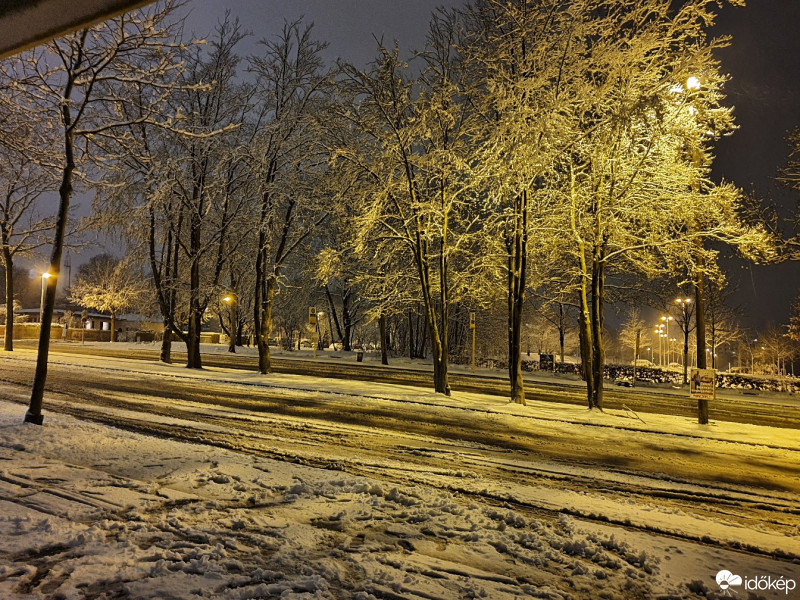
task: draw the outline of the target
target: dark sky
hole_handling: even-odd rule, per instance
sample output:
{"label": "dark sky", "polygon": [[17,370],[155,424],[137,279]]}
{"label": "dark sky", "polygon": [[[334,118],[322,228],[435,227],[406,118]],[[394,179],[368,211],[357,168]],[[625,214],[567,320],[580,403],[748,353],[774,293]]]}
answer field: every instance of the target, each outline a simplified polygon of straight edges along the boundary
{"label": "dark sky", "polygon": [[[729,73],[732,78],[728,86],[728,103],[734,106],[738,130],[718,144],[714,169],[716,177],[728,180],[770,202],[777,204],[784,215],[790,216],[800,198],[800,193],[788,191],[775,181],[778,168],[786,163],[789,149],[785,138],[794,127],[800,126],[800,0],[749,0],[746,7],[724,7],[714,31],[733,36],[732,45],[719,53],[723,71]],[[736,297],[753,326],[787,323],[790,306],[800,292],[800,262],[790,262],[779,265],[768,266],[733,264],[729,278],[741,288]]]}
{"label": "dark sky", "polygon": [[332,62],[338,57],[359,65],[364,65],[372,60],[376,53],[375,36],[390,46],[395,38],[400,42],[401,56],[407,57],[413,49],[423,48],[430,14],[439,6],[459,6],[465,3],[461,0],[226,0],[193,0],[190,5],[193,13],[190,21],[198,34],[203,34],[212,28],[215,22],[223,18],[226,9],[230,9],[231,15],[239,18],[244,28],[253,33],[252,41],[256,42],[279,31],[284,21],[292,21],[304,16],[304,22],[313,23],[316,39],[330,43],[329,56]]}
{"label": "dark sky", "polygon": [[[714,170],[715,178],[728,180],[780,206],[785,214],[790,213],[800,195],[781,188],[774,180],[777,170],[786,161],[788,149],[785,139],[789,130],[800,124],[800,0],[749,0],[746,7],[724,7],[714,31],[719,35],[733,35],[732,45],[719,54],[723,70],[732,76],[728,91],[728,102],[734,105],[739,131],[719,142]],[[330,42],[329,59],[339,57],[363,66],[375,56],[374,35],[388,44],[397,38],[403,55],[423,45],[430,12],[438,5],[454,6],[464,4],[461,0],[432,1],[428,0],[206,0],[193,0],[191,26],[200,34],[206,34],[229,8],[254,35],[242,51],[246,54],[256,51],[255,42],[278,31],[284,20],[294,20],[301,16],[315,24],[316,38]],[[745,325],[761,328],[769,324],[787,323],[790,305],[800,290],[800,262],[768,266],[752,266],[731,260],[729,267],[730,279],[739,289],[735,297],[744,312]]]}

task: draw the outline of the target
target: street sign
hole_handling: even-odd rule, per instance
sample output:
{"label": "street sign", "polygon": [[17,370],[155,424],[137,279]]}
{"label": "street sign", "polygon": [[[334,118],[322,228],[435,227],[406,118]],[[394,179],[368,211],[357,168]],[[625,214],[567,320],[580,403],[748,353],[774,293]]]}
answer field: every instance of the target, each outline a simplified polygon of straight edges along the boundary
{"label": "street sign", "polygon": [[475,329],[475,319],[476,313],[474,312],[470,312],[470,329]]}
{"label": "street sign", "polygon": [[700,399],[711,400],[715,399],[716,370],[712,369],[699,369],[691,368],[690,385],[690,397],[694,399]]}
{"label": "street sign", "polygon": [[317,323],[317,312],[315,308],[313,307],[309,307],[309,319],[308,321],[309,325],[315,326]]}

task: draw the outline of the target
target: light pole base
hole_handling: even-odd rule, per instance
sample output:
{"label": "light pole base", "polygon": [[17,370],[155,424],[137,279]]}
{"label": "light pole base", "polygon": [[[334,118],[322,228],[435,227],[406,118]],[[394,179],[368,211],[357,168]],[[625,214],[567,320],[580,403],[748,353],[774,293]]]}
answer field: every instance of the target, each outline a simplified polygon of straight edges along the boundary
{"label": "light pole base", "polygon": [[24,422],[31,423],[42,426],[44,416],[41,414],[33,414],[29,411],[27,411],[24,417]]}

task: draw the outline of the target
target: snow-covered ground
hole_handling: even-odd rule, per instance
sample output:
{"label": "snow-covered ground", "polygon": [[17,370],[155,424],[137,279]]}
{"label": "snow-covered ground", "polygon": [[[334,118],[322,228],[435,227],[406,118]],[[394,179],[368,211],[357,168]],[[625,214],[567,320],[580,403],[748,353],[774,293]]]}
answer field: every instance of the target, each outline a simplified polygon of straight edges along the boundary
{"label": "snow-covered ground", "polygon": [[[213,407],[184,402],[185,416],[169,416],[169,424],[199,443],[143,435],[59,413],[58,408],[75,405],[75,399],[48,394],[44,427],[22,424],[24,392],[0,383],[0,599],[140,598],[145,599],[224,598],[353,599],[670,598],[736,597],[800,598],[800,590],[774,589],[782,583],[800,583],[800,435],[797,431],[721,423],[703,427],[686,419],[648,414],[646,423],[622,415],[591,413],[575,406],[532,403],[527,407],[510,406],[497,398],[465,393],[446,398],[414,388],[212,369],[199,373],[177,367],[105,358],[57,356],[53,366],[141,379],[143,393],[166,381],[198,381],[218,395],[244,386],[269,388],[292,396],[321,394],[338,403],[394,403],[396,411],[421,405],[431,414],[458,419],[467,428],[478,419],[537,438],[563,440],[563,458],[464,444],[430,468],[413,457],[442,451],[431,438],[351,425],[364,444],[361,451],[331,442],[327,447],[304,443],[305,428],[297,427],[295,440],[270,440],[287,457],[285,461],[215,446],[191,413],[213,415]],[[613,462],[605,468],[576,459],[582,440],[637,458],[636,466],[652,462],[651,474]],[[681,471],[695,475],[658,477],[662,460],[685,461]],[[725,592],[714,578],[724,569],[742,577],[742,584]],[[738,504],[768,507],[769,519],[743,519]],[[680,507],[681,496],[703,497],[713,512]],[[32,351],[0,357],[0,374],[6,365],[33,360]],[[523,477],[528,471],[547,472],[550,483],[530,486]],[[339,469],[309,467],[311,453],[330,458]],[[385,447],[407,448],[407,461],[376,449],[378,438]],[[267,425],[265,414],[242,411],[237,418]],[[709,485],[709,470],[728,464],[717,485]],[[88,406],[87,413],[115,412],[122,418],[132,411]],[[647,487],[653,500],[624,492]],[[746,590],[770,582],[773,590]],[[590,488],[577,483],[588,480],[601,485]],[[344,426],[330,426],[344,436]]]}

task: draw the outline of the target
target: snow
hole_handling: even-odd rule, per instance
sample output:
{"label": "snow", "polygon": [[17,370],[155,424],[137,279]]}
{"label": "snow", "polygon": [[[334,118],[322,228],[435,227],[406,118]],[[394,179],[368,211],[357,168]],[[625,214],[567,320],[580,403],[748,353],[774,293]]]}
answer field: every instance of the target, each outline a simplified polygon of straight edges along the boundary
{"label": "snow", "polygon": [[[463,393],[447,398],[416,388],[214,369],[196,372],[172,366],[117,359],[53,355],[53,364],[142,379],[144,390],[162,380],[202,380],[209,390],[267,387],[297,397],[316,394],[337,402],[393,403],[396,411],[421,407],[437,416],[488,421],[499,430],[564,441],[562,453],[550,456],[544,444],[536,455],[477,444],[458,444],[412,432],[388,433],[368,425],[327,425],[362,437],[361,450],[334,443],[319,447],[302,438],[269,441],[287,455],[282,461],[243,451],[146,435],[59,413],[57,408],[74,401],[52,393],[46,398],[44,427],[23,424],[20,393],[3,383],[0,392],[0,599],[110,598],[165,599],[221,598],[352,599],[661,598],[725,597],[713,578],[722,568],[745,577],[785,578],[800,582],[800,438],[797,431],[719,422],[704,427],[678,417],[647,415],[644,422],[613,413],[599,414],[574,406],[532,402],[524,408],[494,397]],[[127,409],[86,406],[86,410],[156,421],[199,434],[226,429],[183,416],[147,416]],[[588,464],[579,452],[583,444],[607,449],[609,465]],[[34,360],[32,351],[0,357],[0,365]],[[185,410],[214,415],[231,411],[188,402]],[[680,501],[683,496],[702,496],[710,508],[705,512]],[[800,597],[797,588],[790,592],[760,591],[754,597]],[[339,469],[313,467],[312,454],[328,458]],[[709,485],[709,472],[728,464],[730,472]],[[373,449],[377,438],[387,447],[406,448],[405,455]],[[256,424],[273,416],[243,411]],[[629,456],[632,465],[621,464],[619,456]],[[324,423],[297,420],[320,428]]]}

